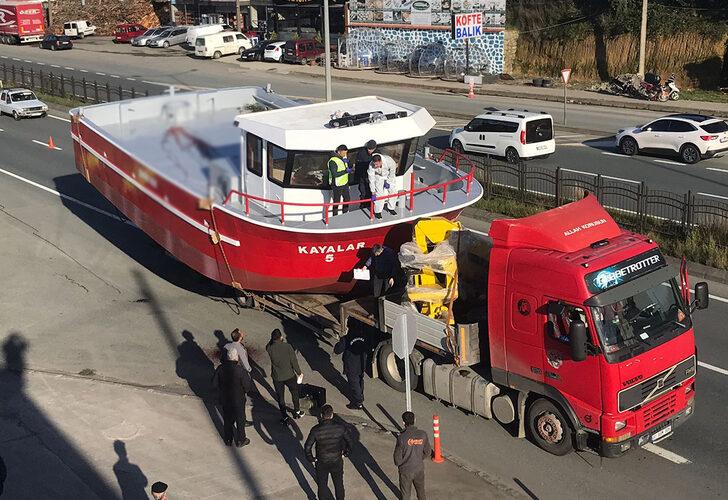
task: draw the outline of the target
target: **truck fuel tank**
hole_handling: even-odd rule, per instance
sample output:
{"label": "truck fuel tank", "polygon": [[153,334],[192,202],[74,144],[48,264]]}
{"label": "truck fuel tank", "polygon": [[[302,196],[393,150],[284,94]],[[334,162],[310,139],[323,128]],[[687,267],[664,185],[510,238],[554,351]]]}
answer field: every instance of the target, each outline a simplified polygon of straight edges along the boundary
{"label": "truck fuel tank", "polygon": [[429,358],[424,361],[422,368],[423,386],[425,393],[443,401],[450,403],[460,408],[487,418],[493,418],[491,403],[492,399],[500,393],[500,388],[466,367],[459,367],[452,364],[437,364],[433,359]]}

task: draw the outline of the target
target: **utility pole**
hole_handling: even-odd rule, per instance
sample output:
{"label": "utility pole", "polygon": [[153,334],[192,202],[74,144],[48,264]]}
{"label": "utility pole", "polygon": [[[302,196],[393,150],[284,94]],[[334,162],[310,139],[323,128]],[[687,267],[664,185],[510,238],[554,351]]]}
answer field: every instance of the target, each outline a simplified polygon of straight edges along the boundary
{"label": "utility pole", "polygon": [[240,31],[243,29],[241,19],[241,6],[240,1],[242,0],[235,0],[236,14],[236,20],[237,30]]}
{"label": "utility pole", "polygon": [[329,0],[324,0],[324,33],[325,55],[325,77],[326,101],[332,101],[331,80],[331,63],[330,44],[329,21]]}
{"label": "utility pole", "polygon": [[641,77],[644,77],[645,73],[646,40],[647,34],[647,24],[648,4],[648,0],[642,0],[642,10],[641,29],[640,38],[639,61],[639,67],[638,72]]}
{"label": "utility pole", "polygon": [[170,14],[171,24],[174,25],[176,24],[174,9],[175,9],[174,4],[174,0],[170,0]]}

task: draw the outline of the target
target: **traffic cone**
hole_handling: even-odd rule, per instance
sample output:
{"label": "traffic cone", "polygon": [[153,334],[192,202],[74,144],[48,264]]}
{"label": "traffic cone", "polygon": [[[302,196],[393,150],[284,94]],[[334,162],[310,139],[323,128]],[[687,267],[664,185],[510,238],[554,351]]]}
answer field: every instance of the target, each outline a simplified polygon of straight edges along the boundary
{"label": "traffic cone", "polygon": [[53,140],[52,136],[49,136],[48,147],[51,150],[56,150],[56,147]]}
{"label": "traffic cone", "polygon": [[441,447],[439,429],[439,416],[435,415],[433,417],[433,425],[434,447],[434,453],[432,459],[432,461],[436,463],[441,463],[445,461],[441,454]]}
{"label": "traffic cone", "polygon": [[469,84],[469,92],[467,96],[467,97],[471,99],[475,98],[474,87],[474,82],[471,81]]}

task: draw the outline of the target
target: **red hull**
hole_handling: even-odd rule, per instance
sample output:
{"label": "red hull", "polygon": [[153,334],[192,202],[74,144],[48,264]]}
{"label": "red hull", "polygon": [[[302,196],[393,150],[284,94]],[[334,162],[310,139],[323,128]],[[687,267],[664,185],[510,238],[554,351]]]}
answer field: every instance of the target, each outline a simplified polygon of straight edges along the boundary
{"label": "red hull", "polygon": [[[201,198],[153,172],[116,146],[81,123],[72,125],[76,165],[81,174],[127,217],[177,259],[209,278],[228,285],[235,281],[243,288],[256,291],[291,292],[348,293],[354,286],[353,269],[364,263],[373,244],[382,243],[394,248],[411,239],[411,222],[344,233],[304,233],[259,225],[241,215],[235,215],[217,207],[214,212],[217,229],[224,240],[218,244],[213,243],[209,228],[214,225],[210,211],[198,209]],[[443,216],[456,219],[459,209]],[[83,147],[79,142],[79,131]]]}

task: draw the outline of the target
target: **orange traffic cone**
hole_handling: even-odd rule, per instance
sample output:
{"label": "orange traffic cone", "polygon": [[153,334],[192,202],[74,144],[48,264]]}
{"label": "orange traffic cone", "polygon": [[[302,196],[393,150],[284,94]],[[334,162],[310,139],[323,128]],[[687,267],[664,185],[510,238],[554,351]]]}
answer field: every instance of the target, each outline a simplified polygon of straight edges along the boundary
{"label": "orange traffic cone", "polygon": [[52,136],[49,136],[48,148],[55,151],[56,147],[53,140]]}
{"label": "orange traffic cone", "polygon": [[467,96],[467,97],[471,99],[475,98],[474,89],[474,82],[471,81],[469,84],[469,92]]}
{"label": "orange traffic cone", "polygon": [[434,414],[433,419],[434,453],[432,457],[432,461],[436,463],[440,463],[444,462],[444,458],[442,457],[441,450],[440,436],[439,427],[439,416],[435,415]]}

